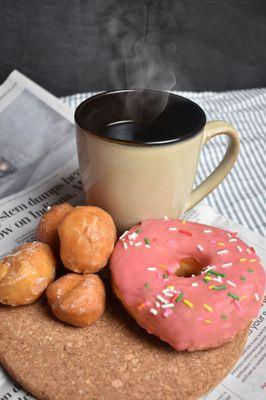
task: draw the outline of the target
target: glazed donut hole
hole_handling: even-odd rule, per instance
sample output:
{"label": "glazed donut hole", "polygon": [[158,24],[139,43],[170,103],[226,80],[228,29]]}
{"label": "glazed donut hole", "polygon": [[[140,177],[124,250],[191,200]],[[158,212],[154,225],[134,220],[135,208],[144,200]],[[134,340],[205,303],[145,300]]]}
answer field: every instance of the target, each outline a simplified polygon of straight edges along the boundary
{"label": "glazed donut hole", "polygon": [[40,297],[49,284],[54,279],[55,273],[56,261],[50,248],[47,244],[36,242],[31,243],[26,243],[15,249],[13,253],[4,257],[0,262],[0,303],[13,306],[24,305],[32,303]]}
{"label": "glazed donut hole", "polygon": [[99,318],[103,314],[105,307],[105,288],[103,283],[97,275],[92,274],[86,275],[82,275],[71,273],[72,274],[67,274],[50,284],[46,292],[48,302],[55,316],[62,321],[75,326],[82,327],[88,326]]}
{"label": "glazed donut hole", "polygon": [[67,213],[59,225],[58,230],[60,241],[60,257],[65,267],[75,272],[87,274],[97,272],[106,265],[113,250],[116,239],[116,228],[112,218],[108,213],[98,207],[88,206],[77,206]]}
{"label": "glazed donut hole", "polygon": [[39,223],[37,229],[37,240],[44,243],[48,244],[56,254],[59,252],[59,248],[60,244],[59,242],[58,227],[60,223],[67,213],[71,211],[74,208],[68,203],[62,203],[51,208],[44,214]]}

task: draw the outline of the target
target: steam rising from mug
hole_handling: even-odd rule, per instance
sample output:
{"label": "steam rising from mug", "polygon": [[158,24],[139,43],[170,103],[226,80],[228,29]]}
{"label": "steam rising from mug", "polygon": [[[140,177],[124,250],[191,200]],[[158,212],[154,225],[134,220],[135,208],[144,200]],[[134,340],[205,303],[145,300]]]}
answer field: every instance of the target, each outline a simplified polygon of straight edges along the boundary
{"label": "steam rising from mug", "polygon": [[[150,110],[151,121],[146,121],[146,123],[152,122],[164,109],[168,100],[168,95],[167,91],[171,90],[176,84],[175,74],[171,69],[167,60],[171,59],[172,54],[176,51],[176,47],[174,43],[170,43],[166,48],[160,49],[156,43],[158,42],[156,33],[146,34],[138,40],[132,35],[128,34],[124,35],[122,41],[120,36],[123,35],[123,27],[119,26],[119,21],[114,18],[110,21],[109,28],[109,32],[120,45],[120,58],[113,61],[111,68],[111,76],[114,83],[115,87],[121,87],[121,72],[125,71],[126,75],[126,89],[152,89],[163,90],[165,94],[153,92],[147,97],[145,97],[145,108]],[[141,95],[138,100],[134,97],[128,97],[127,105],[129,117],[133,120],[142,120],[141,116],[143,108]]]}

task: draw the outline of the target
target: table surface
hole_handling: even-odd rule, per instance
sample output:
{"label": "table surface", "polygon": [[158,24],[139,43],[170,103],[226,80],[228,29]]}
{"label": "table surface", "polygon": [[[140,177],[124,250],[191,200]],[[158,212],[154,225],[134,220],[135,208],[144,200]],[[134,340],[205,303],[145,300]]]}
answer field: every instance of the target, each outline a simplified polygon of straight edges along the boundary
{"label": "table surface", "polygon": [[[223,214],[236,221],[261,234],[266,235],[266,127],[266,88],[241,90],[226,92],[180,92],[179,94],[188,97],[199,104],[205,110],[208,120],[224,120],[232,123],[240,133],[241,145],[239,157],[233,169],[225,179],[205,200],[211,206]],[[204,148],[200,158],[196,181],[197,185],[208,176],[218,163],[224,153],[226,142],[224,137],[220,136],[210,141]],[[83,93],[61,98],[65,103],[74,109],[82,100],[96,93]]]}

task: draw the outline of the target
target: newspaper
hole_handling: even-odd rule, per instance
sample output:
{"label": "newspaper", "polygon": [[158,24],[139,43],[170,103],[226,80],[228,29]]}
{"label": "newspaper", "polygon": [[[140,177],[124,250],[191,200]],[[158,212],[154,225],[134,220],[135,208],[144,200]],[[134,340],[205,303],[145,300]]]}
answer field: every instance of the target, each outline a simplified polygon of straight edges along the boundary
{"label": "newspaper", "polygon": [[[66,201],[75,204],[82,204],[84,200],[80,178],[73,135],[73,114],[57,99],[17,72],[14,72],[0,88],[0,128],[8,129],[8,120],[1,117],[3,113],[11,107],[13,115],[20,120],[20,126],[24,137],[24,126],[29,126],[31,133],[38,129],[38,122],[42,121],[48,140],[55,144],[52,149],[42,146],[40,137],[37,146],[38,157],[29,148],[20,150],[29,158],[25,158],[21,165],[27,176],[22,185],[20,181],[21,177],[16,159],[9,158],[7,153],[4,157],[6,162],[11,162],[13,170],[8,175],[13,184],[8,184],[6,177],[0,178],[0,192],[4,197],[0,201],[0,257],[6,254],[15,247],[26,241],[34,240],[37,223],[48,207]],[[248,341],[241,358],[231,372],[212,392],[205,396],[203,400],[265,400],[266,396],[266,308],[265,299],[259,314],[250,327]],[[266,239],[257,234],[219,214],[206,204],[202,203],[186,214],[186,218],[237,232],[242,239],[255,248],[264,265],[266,265]],[[0,400],[28,400],[34,398],[15,383],[0,366]],[[21,95],[24,102],[30,101],[30,107],[25,104],[24,108],[33,109],[39,119],[32,118],[31,113],[21,113]],[[68,147],[67,154],[60,155],[65,152],[65,146]],[[2,192],[2,180],[4,180],[4,188]],[[66,130],[58,133],[58,129]],[[54,133],[49,137],[49,131]],[[46,126],[46,117],[48,122]]]}

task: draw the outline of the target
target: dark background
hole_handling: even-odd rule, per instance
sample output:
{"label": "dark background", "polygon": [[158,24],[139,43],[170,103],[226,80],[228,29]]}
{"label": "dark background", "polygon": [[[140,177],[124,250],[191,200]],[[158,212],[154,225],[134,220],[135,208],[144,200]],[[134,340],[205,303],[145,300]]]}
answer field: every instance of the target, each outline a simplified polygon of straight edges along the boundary
{"label": "dark background", "polygon": [[[176,76],[175,90],[226,90],[266,86],[266,0],[158,0],[148,0],[144,1],[112,0],[0,0],[0,82],[2,82],[13,69],[18,69],[32,79],[58,96],[87,91],[116,89],[126,87],[126,78],[122,50],[123,39],[129,35],[133,41],[152,32],[152,40],[159,48]],[[163,54],[168,44],[173,42],[177,51]]]}

